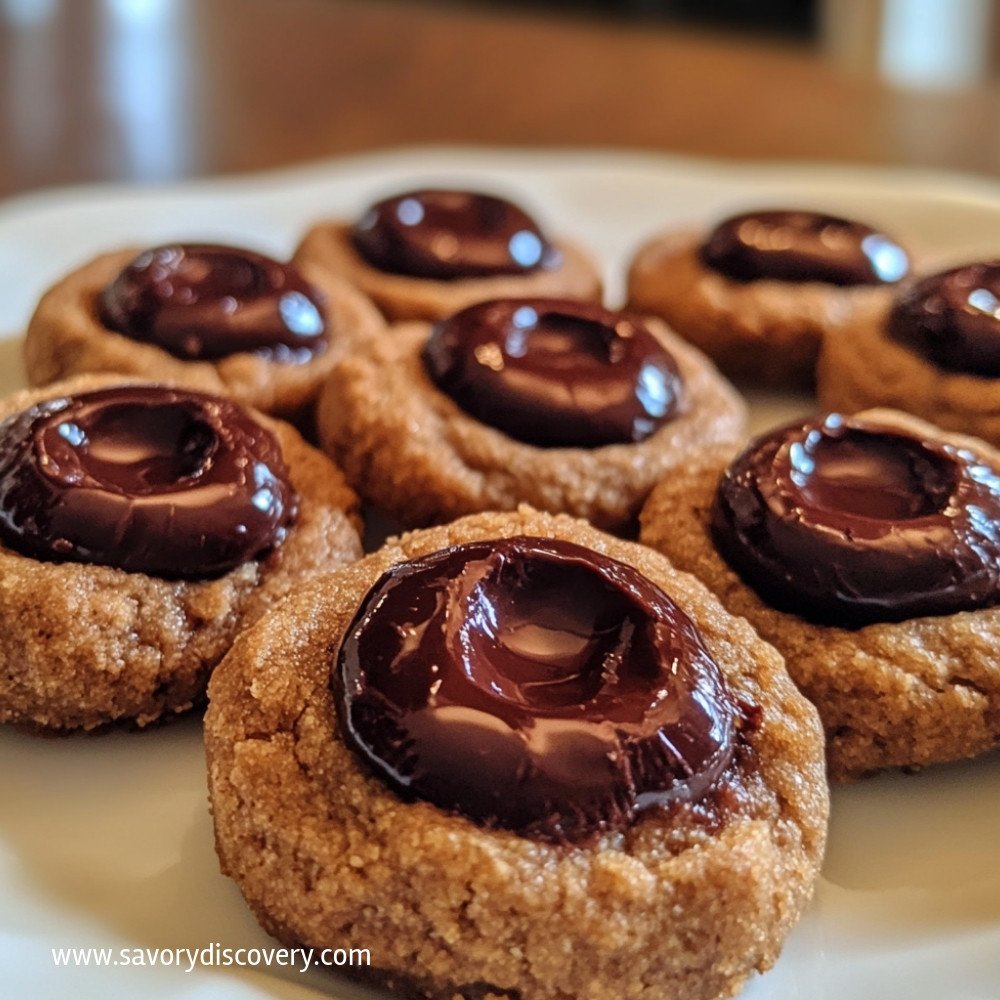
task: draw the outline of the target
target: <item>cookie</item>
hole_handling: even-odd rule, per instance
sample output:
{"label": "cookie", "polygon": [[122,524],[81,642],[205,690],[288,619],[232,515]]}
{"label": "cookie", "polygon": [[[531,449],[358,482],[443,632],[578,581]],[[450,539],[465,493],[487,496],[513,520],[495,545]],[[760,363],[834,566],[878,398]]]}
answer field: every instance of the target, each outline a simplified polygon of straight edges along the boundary
{"label": "cookie", "polygon": [[882,768],[921,766],[973,756],[1000,744],[1000,456],[982,441],[956,436],[894,410],[871,410],[849,417],[833,415],[792,425],[759,438],[731,465],[725,455],[706,456],[656,486],[641,515],[641,540],[705,583],[731,613],[745,617],[785,658],[791,677],[818,709],[825,727],[830,776],[842,781]]}
{"label": "cookie", "polygon": [[628,307],[663,318],[678,334],[705,352],[728,377],[757,386],[792,388],[812,385],[821,340],[845,326],[859,309],[889,296],[888,288],[908,274],[908,254],[890,238],[861,223],[808,211],[758,211],[727,218],[708,234],[691,231],[668,232],[651,240],[636,253],[628,272]]}
{"label": "cookie", "polygon": [[39,386],[77,374],[104,372],[142,378],[166,380],[212,394],[229,395],[246,406],[299,423],[311,413],[318,389],[339,354],[380,334],[385,324],[371,302],[347,283],[306,263],[292,267],[247,250],[213,245],[177,244],[140,252],[132,248],[100,256],[63,278],[44,295],[29,323],[25,344],[25,362],[30,385]]}
{"label": "cookie", "polygon": [[299,583],[359,557],[357,499],[331,461],[303,441],[292,427],[246,410],[233,402],[183,388],[87,375],[40,390],[22,392],[0,403],[0,721],[56,730],[89,729],[122,721],[141,726],[189,709],[203,699],[208,676],[242,627],[255,621]]}
{"label": "cookie", "polygon": [[767,970],[810,898],[822,855],[828,808],[819,725],[813,710],[790,683],[779,656],[745,622],[727,614],[705,588],[649,549],[601,534],[583,521],[521,510],[484,514],[400,537],[357,564],[302,589],[240,638],[212,678],[205,729],[210,793],[220,860],[265,928],[284,941],[316,947],[369,947],[381,981],[427,996],[509,995],[529,1000],[635,1000],[646,997],[704,1000],[733,995],[752,970]]}
{"label": "cookie", "polygon": [[527,213],[507,200],[473,191],[427,189],[404,192],[372,205],[356,223],[324,222],[310,229],[293,257],[294,263],[347,279],[371,298],[391,321],[441,319],[469,305],[490,299],[512,296],[562,297],[600,300],[602,287],[597,267],[586,253],[567,241],[552,242]]}
{"label": "cookie", "polygon": [[936,423],[943,428],[976,436],[1000,446],[1000,333],[1000,261],[968,264],[927,276],[901,292],[894,301],[878,303],[860,313],[838,336],[824,343],[818,368],[818,394],[823,406],[848,412],[876,405],[900,409]]}
{"label": "cookie", "polygon": [[316,419],[321,441],[363,496],[410,528],[484,510],[513,509],[524,502],[541,509],[584,517],[603,528],[627,530],[653,483],[704,446],[729,445],[734,451],[743,433],[746,411],[738,395],[699,352],[675,337],[657,320],[644,321],[588,303],[542,299],[509,299],[474,305],[432,328],[426,324],[401,324],[368,352],[349,357],[335,367],[320,400]]}

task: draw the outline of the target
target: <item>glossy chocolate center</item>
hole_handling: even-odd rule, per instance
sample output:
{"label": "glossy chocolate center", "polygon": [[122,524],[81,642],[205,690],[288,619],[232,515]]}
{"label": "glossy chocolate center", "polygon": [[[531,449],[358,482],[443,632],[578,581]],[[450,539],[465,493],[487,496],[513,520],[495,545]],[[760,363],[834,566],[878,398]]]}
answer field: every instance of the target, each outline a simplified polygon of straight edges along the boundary
{"label": "glossy chocolate center", "polygon": [[722,222],[709,236],[700,249],[701,260],[710,268],[738,282],[768,279],[790,282],[821,282],[841,286],[868,285],[898,282],[907,273],[909,264],[906,252],[890,238],[858,222],[807,211],[762,211],[734,216]]}
{"label": "glossy chocolate center", "polygon": [[591,303],[541,299],[512,299],[482,303],[463,310],[435,327],[424,349],[425,366],[433,382],[470,415],[520,441],[543,447],[589,447],[643,441],[680,411],[684,388],[675,360],[640,321]]}
{"label": "glossy chocolate center", "polygon": [[42,402],[0,424],[0,540],[8,548],[35,559],[95,563],[167,578],[206,578],[218,576],[275,548],[283,541],[298,505],[277,440],[235,403],[189,391],[152,386],[125,386]]}
{"label": "glossy chocolate center", "polygon": [[991,606],[1000,600],[1000,474],[967,451],[912,436],[903,431],[833,415],[822,421],[794,424],[758,439],[732,464],[719,483],[711,525],[718,549],[736,571],[771,605],[816,622],[852,627]]}
{"label": "glossy chocolate center", "polygon": [[923,355],[934,364],[947,370],[991,378],[1000,377],[1000,261],[967,265],[924,278],[901,295],[889,316],[887,329],[891,338]]}
{"label": "glossy chocolate center", "polygon": [[555,840],[577,840],[601,831],[625,828],[644,808],[703,797],[731,761],[736,708],[693,623],[666,594],[631,567],[574,544],[554,539],[518,537],[460,545],[392,568],[368,592],[340,647],[332,680],[342,730],[350,746],[399,794],[428,801],[485,825]]}
{"label": "glossy chocolate center", "polygon": [[304,363],[326,348],[326,323],[319,295],[292,266],[246,250],[214,245],[169,245],[142,252],[102,293],[98,307],[103,324],[136,340],[153,344],[184,360],[212,360],[247,351],[281,363]]}
{"label": "glossy chocolate center", "polygon": [[526,274],[559,264],[559,253],[550,244],[534,220],[517,206],[501,198],[469,191],[445,190],[418,190],[404,193],[377,203],[367,211],[352,231],[353,244],[369,263],[383,271],[420,278],[439,280]]}

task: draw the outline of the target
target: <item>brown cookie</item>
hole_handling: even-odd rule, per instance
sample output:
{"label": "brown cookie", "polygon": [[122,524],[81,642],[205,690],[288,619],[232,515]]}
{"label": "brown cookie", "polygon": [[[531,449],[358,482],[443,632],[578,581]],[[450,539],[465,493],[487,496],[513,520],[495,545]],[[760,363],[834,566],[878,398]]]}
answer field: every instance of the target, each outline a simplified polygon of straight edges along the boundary
{"label": "brown cookie", "polygon": [[[785,388],[811,386],[823,335],[840,330],[860,309],[873,302],[884,302],[891,296],[884,284],[847,284],[850,278],[873,280],[861,263],[858,276],[846,273],[836,260],[826,265],[815,257],[816,232],[800,235],[805,262],[790,257],[784,261],[758,260],[745,251],[726,272],[706,262],[705,250],[725,227],[742,218],[795,215],[821,221],[830,218],[806,213],[756,213],[724,222],[711,233],[688,230],[668,232],[651,240],[636,253],[628,270],[628,304],[631,309],[662,317],[680,335],[704,351],[729,378],[754,385]],[[732,237],[725,248],[729,256],[735,256]],[[798,265],[804,274],[817,276],[810,281],[795,273]],[[836,219],[848,227],[859,225]]]}
{"label": "brown cookie", "polygon": [[[522,502],[541,509],[584,517],[603,529],[622,530],[630,525],[653,483],[704,447],[727,445],[734,449],[745,428],[745,408],[739,396],[699,352],[672,335],[662,323],[652,320],[645,324],[657,350],[669,353],[683,382],[678,410],[643,440],[592,446],[537,446],[474,417],[431,379],[423,353],[433,330],[425,324],[401,324],[367,353],[354,355],[335,367],[320,400],[316,418],[321,441],[362,495],[410,528],[481,511],[514,509]],[[569,388],[564,396],[583,402],[576,419],[566,411],[548,416],[538,400],[505,402],[502,393],[493,409],[509,420],[531,402],[535,416],[522,421],[541,434],[560,424],[587,423],[586,401],[603,395]],[[567,337],[577,312],[604,316],[602,323],[582,321],[576,330],[585,338],[613,330],[617,315],[583,303],[558,302],[553,306],[562,316]],[[517,300],[481,304],[448,320],[531,301],[541,311],[540,300]],[[481,353],[484,368],[502,374],[514,365]],[[469,406],[486,397],[473,385],[466,387]]]}
{"label": "brown cookie", "polygon": [[306,360],[284,362],[245,350],[210,360],[187,360],[153,343],[143,342],[108,328],[100,317],[99,296],[141,252],[136,247],[99,256],[59,281],[43,295],[29,324],[24,349],[29,384],[37,386],[84,373],[112,373],[139,378],[164,379],[210,393],[226,395],[249,407],[302,424],[310,415],[319,387],[340,354],[380,334],[385,325],[371,302],[341,279],[304,262],[298,270],[319,294],[324,304],[328,341],[326,349]]}
{"label": "brown cookie", "polygon": [[373,300],[391,321],[440,319],[474,303],[503,297],[544,296],[600,300],[603,285],[597,267],[587,253],[570,242],[560,241],[556,245],[560,258],[560,263],[525,274],[436,279],[384,271],[372,265],[357,252],[351,237],[352,225],[339,222],[325,222],[307,231],[292,260],[304,269],[308,267],[349,281]]}
{"label": "brown cookie", "polygon": [[[601,534],[583,521],[521,509],[514,513],[475,515],[447,526],[405,535],[358,563],[301,590],[239,639],[212,679],[205,730],[210,792],[220,860],[265,928],[285,941],[321,947],[367,947],[387,979],[426,996],[505,994],[531,999],[637,1000],[645,996],[698,1000],[734,995],[751,971],[769,969],[811,895],[823,851],[828,807],[820,729],[813,710],[791,685],[778,655],[743,621],[728,615],[702,585],[648,549]],[[734,699],[760,709],[724,782],[727,793],[705,809],[680,801],[644,810],[629,826],[574,843],[561,843],[483,825],[424,801],[403,801],[342,741],[330,677],[341,642],[366,593],[394,566],[453,546],[519,536],[563,540],[617,561],[663,590],[692,620]]]}
{"label": "brown cookie", "polygon": [[[876,405],[906,411],[946,429],[976,436],[1000,446],[1000,364],[987,341],[1000,335],[1000,321],[993,311],[997,302],[988,288],[1000,292],[1000,264],[971,265],[927,277],[904,291],[897,301],[880,300],[859,311],[839,333],[824,342],[817,370],[817,392],[823,407],[850,413]],[[986,301],[981,309],[968,301],[977,288]],[[894,314],[898,316],[897,335],[892,332]],[[954,303],[946,304],[946,296],[954,296]]]}
{"label": "brown cookie", "polygon": [[[855,779],[880,768],[925,765],[972,756],[1000,744],[1000,609],[992,605],[940,614],[899,612],[896,619],[844,627],[852,613],[837,611],[832,603],[820,618],[773,605],[788,603],[788,597],[769,591],[767,601],[720,554],[712,527],[713,507],[730,456],[706,454],[657,485],[640,515],[641,541],[666,555],[680,568],[695,575],[715,594],[730,613],[744,617],[784,655],[790,675],[819,711],[827,734],[828,772],[837,780]],[[981,441],[949,435],[922,421],[892,410],[871,410],[851,419],[930,442],[935,451],[941,446],[963,449],[998,470],[1000,455]],[[899,575],[900,562],[858,572],[831,555],[798,546],[811,567],[797,584],[805,592],[819,574],[840,575],[841,594],[851,594],[852,580],[877,589],[879,576]],[[883,482],[880,489],[887,504],[916,504],[916,493]],[[914,578],[909,598],[916,608],[931,600],[930,584]],[[844,489],[862,480],[866,461],[845,464]],[[940,523],[925,529],[931,544],[943,545]],[[896,555],[906,558],[906,541],[886,542]],[[877,518],[858,532],[881,535]],[[955,577],[944,572],[945,594],[956,589]],[[942,496],[934,506],[946,511],[958,505]],[[987,556],[978,573],[987,576],[996,568]],[[924,464],[918,460],[907,467],[918,471]],[[899,595],[886,594],[886,600],[900,601]]]}
{"label": "brown cookie", "polygon": [[[141,726],[190,708],[203,698],[208,676],[242,627],[253,622],[301,582],[361,556],[357,499],[331,461],[305,443],[292,426],[255,414],[243,414],[254,435],[263,426],[277,442],[293,494],[286,499],[281,538],[270,551],[209,578],[190,577],[186,563],[168,577],[83,561],[56,561],[59,553],[105,543],[114,551],[117,540],[95,538],[105,514],[118,520],[119,540],[131,538],[136,545],[116,554],[127,561],[158,544],[147,519],[123,517],[102,500],[102,492],[89,477],[78,487],[79,513],[64,500],[58,502],[74,517],[84,517],[77,542],[59,541],[44,559],[22,554],[6,542],[16,492],[24,492],[25,475],[12,470],[12,452],[5,442],[0,449],[5,527],[0,557],[0,720],[60,730],[93,728],[122,720]],[[37,403],[122,386],[148,387],[153,384],[104,376],[84,376],[42,389],[22,392],[0,403],[5,432],[14,417]],[[275,511],[274,486],[260,462],[253,480],[261,490],[249,502]],[[97,463],[108,461],[108,436],[94,433],[82,443]],[[58,507],[36,504],[28,520],[42,527],[58,525]],[[79,448],[88,428],[66,423],[58,430]],[[160,521],[178,538],[170,523],[186,516],[180,499],[173,515],[168,509]],[[170,562],[180,558],[165,541],[156,557]],[[143,446],[142,431],[131,426],[129,450]],[[165,436],[150,445],[159,455],[170,432],[164,423],[156,432]],[[66,451],[55,461],[57,476],[60,462],[72,472],[73,454]],[[188,480],[177,480],[171,496],[185,498]],[[216,448],[206,461],[218,468],[224,453]],[[184,448],[188,458],[196,446],[196,433]],[[109,503],[120,505],[121,495],[112,488]],[[157,503],[156,489],[138,504]],[[244,521],[244,534],[253,531],[252,518]],[[219,400],[220,408],[232,407],[243,413],[235,404]],[[153,462],[151,476],[163,477]]]}

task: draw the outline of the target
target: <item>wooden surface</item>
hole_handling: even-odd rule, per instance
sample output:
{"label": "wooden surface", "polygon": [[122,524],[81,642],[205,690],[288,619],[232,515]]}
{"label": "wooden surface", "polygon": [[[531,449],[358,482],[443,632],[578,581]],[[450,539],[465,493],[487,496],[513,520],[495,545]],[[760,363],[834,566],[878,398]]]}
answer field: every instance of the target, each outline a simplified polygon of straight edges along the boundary
{"label": "wooden surface", "polygon": [[852,76],[807,47],[705,34],[658,25],[599,22],[495,8],[473,10],[458,5],[362,0],[0,0],[0,197],[53,184],[101,180],[154,181],[265,168],[358,151],[413,143],[472,143],[638,147],[735,158],[792,158],[935,166],[1000,175],[1000,97],[996,85],[940,94],[895,90],[871,78]]}

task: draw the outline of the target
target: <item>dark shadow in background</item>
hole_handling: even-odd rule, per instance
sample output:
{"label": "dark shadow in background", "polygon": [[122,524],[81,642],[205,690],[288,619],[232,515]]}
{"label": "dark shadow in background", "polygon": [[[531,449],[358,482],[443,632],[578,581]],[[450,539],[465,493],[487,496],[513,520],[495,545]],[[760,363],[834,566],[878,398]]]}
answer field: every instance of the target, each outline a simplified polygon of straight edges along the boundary
{"label": "dark shadow in background", "polygon": [[633,19],[663,20],[710,27],[779,35],[806,40],[816,40],[819,22],[819,0],[689,0],[463,0],[466,5],[550,10],[569,13]]}

